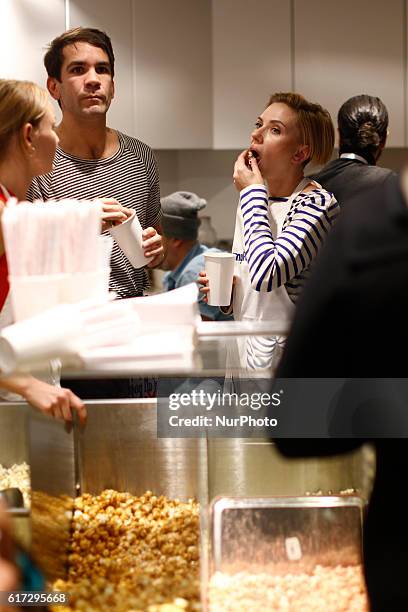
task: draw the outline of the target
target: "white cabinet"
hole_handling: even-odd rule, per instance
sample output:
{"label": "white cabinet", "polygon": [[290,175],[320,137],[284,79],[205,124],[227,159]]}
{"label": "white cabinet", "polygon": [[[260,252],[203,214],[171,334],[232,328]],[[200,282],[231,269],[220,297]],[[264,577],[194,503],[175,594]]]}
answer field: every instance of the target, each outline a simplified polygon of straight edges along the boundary
{"label": "white cabinet", "polygon": [[390,135],[387,145],[398,147],[406,145],[404,120],[406,111],[404,97],[405,69],[404,26],[404,0],[341,0],[295,0],[295,76],[295,89],[309,98],[320,103],[329,110],[336,124],[337,110],[345,100],[354,95],[365,93],[380,97],[388,108],[390,119]]}
{"label": "white cabinet", "polygon": [[15,0],[0,0],[0,21],[2,28],[0,39],[0,77],[33,81],[45,88],[47,75],[43,63],[43,57],[50,41],[65,30],[65,13],[64,0]]}
{"label": "white cabinet", "polygon": [[80,25],[101,28],[111,36],[116,58],[116,93],[107,119],[110,125],[142,139],[156,149],[240,149],[247,146],[255,118],[263,109],[270,94],[276,91],[295,90],[327,107],[335,120],[339,106],[350,96],[363,92],[379,96],[388,107],[390,118],[389,146],[400,147],[408,144],[406,113],[408,93],[406,34],[406,0],[243,0],[0,0],[0,21],[3,26],[0,41],[0,77],[31,79],[44,86],[46,78],[42,60],[48,42],[66,29],[65,16],[69,16],[69,27]]}
{"label": "white cabinet", "polygon": [[155,148],[178,148],[182,149],[197,148],[208,148],[212,147],[211,78],[211,3],[207,0],[133,0],[134,14],[133,26],[134,32],[134,67],[136,107],[136,121],[137,131],[141,138]]}
{"label": "white cabinet", "polygon": [[135,124],[134,111],[134,75],[132,41],[132,0],[122,0],[115,2],[108,0],[69,0],[70,28],[80,26],[97,28],[105,31],[111,37],[115,58],[115,95],[108,116],[108,125],[132,136],[138,136]]}
{"label": "white cabinet", "polygon": [[2,24],[0,40],[0,78],[31,80],[44,87],[46,83],[46,73],[43,63],[43,59],[48,43],[56,36],[65,30],[65,17],[64,0],[17,0],[0,0],[0,23]]}
{"label": "white cabinet", "polygon": [[257,116],[263,111],[271,92],[291,90],[291,49],[290,0],[212,0],[213,58],[213,92],[214,115],[213,119],[214,149],[241,149],[246,147]]}
{"label": "white cabinet", "polygon": [[92,26],[106,31],[111,38],[115,55],[115,76],[116,94],[109,113],[109,124],[139,138],[155,148],[211,148],[211,54],[210,31],[210,3],[206,0],[148,0],[121,0],[117,3],[110,0],[70,0],[70,26]]}

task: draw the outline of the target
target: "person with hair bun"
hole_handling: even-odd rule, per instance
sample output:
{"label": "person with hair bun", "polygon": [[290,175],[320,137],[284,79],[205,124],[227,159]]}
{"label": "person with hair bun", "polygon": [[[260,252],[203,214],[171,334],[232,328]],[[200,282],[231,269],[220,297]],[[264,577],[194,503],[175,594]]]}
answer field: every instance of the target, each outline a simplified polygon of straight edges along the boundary
{"label": "person with hair bun", "polygon": [[388,132],[388,114],[386,106],[378,97],[362,94],[350,98],[341,107],[338,112],[339,158],[330,162],[319,172],[311,176],[326,189],[333,192],[341,207],[347,206],[349,200],[364,193],[368,189],[381,185],[393,172],[389,169],[377,167],[377,163],[385,146]]}
{"label": "person with hair bun", "polygon": [[[24,200],[30,183],[35,176],[47,173],[51,170],[58,139],[54,129],[55,117],[47,92],[32,82],[0,79],[0,216],[9,197],[14,196],[19,200]],[[86,410],[82,401],[68,389],[54,386],[25,374],[0,378],[0,398],[2,389],[7,391],[6,399],[11,399],[9,392],[13,394],[13,399],[25,399],[34,407],[44,413],[68,421],[72,421],[72,411],[76,411],[81,421],[86,419]],[[7,264],[0,224],[0,329],[12,322],[9,293]]]}

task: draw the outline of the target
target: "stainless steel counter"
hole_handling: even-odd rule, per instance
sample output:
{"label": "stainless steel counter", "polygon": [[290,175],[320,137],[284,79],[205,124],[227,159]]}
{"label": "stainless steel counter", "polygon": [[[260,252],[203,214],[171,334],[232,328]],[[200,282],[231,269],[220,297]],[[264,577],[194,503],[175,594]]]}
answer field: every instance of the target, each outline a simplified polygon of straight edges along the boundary
{"label": "stainless steel counter", "polygon": [[64,424],[27,408],[23,403],[0,403],[0,463],[7,465],[27,459],[30,463],[32,496],[31,518],[32,550],[41,563],[49,579],[64,577],[65,573],[74,496],[84,493],[98,494],[107,488],[128,492],[139,497],[148,489],[156,494],[186,500],[194,496],[201,505],[202,564],[205,585],[208,549],[208,510],[210,502],[218,496],[254,496],[301,495],[318,492],[335,494],[345,489],[357,489],[364,499],[369,495],[373,473],[373,458],[368,447],[343,456],[304,460],[291,460],[283,458],[273,444],[265,439],[157,438],[157,403],[155,399],[87,401],[88,419],[84,428],[77,425],[69,432]]}

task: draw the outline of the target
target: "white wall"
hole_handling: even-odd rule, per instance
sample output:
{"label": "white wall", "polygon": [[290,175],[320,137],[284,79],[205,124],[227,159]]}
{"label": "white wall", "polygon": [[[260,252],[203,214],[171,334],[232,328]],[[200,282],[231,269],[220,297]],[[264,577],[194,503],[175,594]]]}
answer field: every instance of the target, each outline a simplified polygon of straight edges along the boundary
{"label": "white wall", "polygon": [[216,230],[219,239],[228,239],[232,238],[237,202],[236,191],[232,182],[232,168],[238,152],[233,151],[192,150],[188,151],[155,151],[159,166],[161,190],[162,197],[174,191],[183,190],[195,192],[207,200],[207,207],[203,210],[202,214],[211,216],[213,226]]}
{"label": "white wall", "polygon": [[[0,0],[0,23],[2,27],[0,39],[0,78],[20,79],[33,81],[42,87],[46,86],[46,73],[43,63],[43,58],[47,45],[55,36],[64,31],[65,27],[65,4],[63,0],[14,0]],[[57,103],[53,101],[57,118],[61,116]]]}

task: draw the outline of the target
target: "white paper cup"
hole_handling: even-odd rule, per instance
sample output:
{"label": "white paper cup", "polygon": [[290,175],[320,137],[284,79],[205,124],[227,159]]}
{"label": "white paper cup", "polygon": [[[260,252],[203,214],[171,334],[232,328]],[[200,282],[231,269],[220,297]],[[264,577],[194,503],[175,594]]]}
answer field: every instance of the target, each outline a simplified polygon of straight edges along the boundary
{"label": "white paper cup", "polygon": [[233,280],[235,256],[231,253],[221,252],[204,253],[205,263],[205,269],[209,282],[208,304],[212,306],[229,306],[231,301],[231,296]]}
{"label": "white paper cup", "polygon": [[146,258],[143,253],[142,244],[142,228],[135,212],[129,219],[122,223],[109,229],[109,232],[134,268],[141,268],[147,265],[151,260],[151,258]]}
{"label": "white paper cup", "polygon": [[9,277],[11,299],[14,321],[20,321],[29,318],[42,312],[59,304],[60,287],[63,274],[56,274],[54,275],[12,276]]}
{"label": "white paper cup", "polygon": [[61,280],[60,291],[60,303],[73,303],[88,299],[99,298],[103,298],[107,296],[109,292],[109,284],[110,268],[103,269],[94,271],[68,274],[64,274]]}

